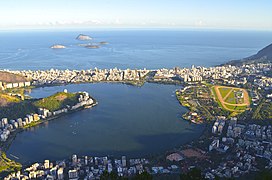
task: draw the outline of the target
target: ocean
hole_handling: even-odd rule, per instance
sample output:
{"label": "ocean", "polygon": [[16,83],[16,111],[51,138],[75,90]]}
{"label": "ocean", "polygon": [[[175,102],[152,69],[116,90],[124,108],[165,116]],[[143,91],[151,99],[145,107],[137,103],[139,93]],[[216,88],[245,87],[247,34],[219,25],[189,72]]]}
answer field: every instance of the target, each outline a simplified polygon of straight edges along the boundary
{"label": "ocean", "polygon": [[[122,30],[110,29],[96,30],[98,29],[88,30],[63,30],[10,31],[0,31],[0,59],[1,69],[21,70],[58,69],[75,69],[79,70],[84,69],[103,68],[113,68],[115,67],[123,69],[132,68],[146,68],[151,69],[181,67],[190,67],[191,65],[202,66],[213,66],[235,59],[240,59],[254,54],[259,50],[272,42],[272,32],[260,31],[231,31],[209,30],[200,31],[194,30]],[[92,43],[104,41],[110,43],[98,49],[88,49],[78,45],[86,42],[75,40],[79,34],[85,34],[93,37]],[[68,47],[65,49],[51,49],[50,47],[55,44],[62,44]]]}

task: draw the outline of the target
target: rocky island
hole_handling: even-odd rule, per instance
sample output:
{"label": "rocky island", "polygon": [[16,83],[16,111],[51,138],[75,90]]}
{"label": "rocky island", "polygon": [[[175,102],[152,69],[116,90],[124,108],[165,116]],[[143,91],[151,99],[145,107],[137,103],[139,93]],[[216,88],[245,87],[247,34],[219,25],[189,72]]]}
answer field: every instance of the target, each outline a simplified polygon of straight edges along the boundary
{"label": "rocky island", "polygon": [[104,41],[100,42],[101,45],[105,45],[110,44],[108,42]]}
{"label": "rocky island", "polygon": [[84,41],[88,40],[92,40],[92,38],[90,36],[82,34],[78,35],[76,39],[79,40]]}
{"label": "rocky island", "polygon": [[85,48],[93,49],[97,49],[101,47],[97,45],[86,45]]}
{"label": "rocky island", "polygon": [[57,44],[52,46],[49,48],[56,49],[65,49],[66,47],[66,46],[59,44]]}

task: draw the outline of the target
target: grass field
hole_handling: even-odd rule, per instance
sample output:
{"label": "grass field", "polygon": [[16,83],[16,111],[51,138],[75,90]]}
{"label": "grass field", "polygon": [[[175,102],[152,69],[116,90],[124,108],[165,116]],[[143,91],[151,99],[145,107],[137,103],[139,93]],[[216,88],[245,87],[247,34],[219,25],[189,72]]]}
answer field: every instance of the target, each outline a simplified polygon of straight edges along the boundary
{"label": "grass field", "polygon": [[229,93],[231,89],[229,88],[219,88],[220,92],[222,96],[222,98],[225,98],[228,93]]}
{"label": "grass field", "polygon": [[225,106],[229,109],[233,110],[234,111],[243,111],[247,109],[247,106],[240,106],[230,105],[226,104]]}
{"label": "grass field", "polygon": [[220,106],[226,110],[233,112],[243,112],[249,107],[250,103],[250,101],[248,93],[245,89],[233,87],[223,86],[213,86],[212,89],[212,91],[215,97],[215,100],[218,102],[219,106]]}
{"label": "grass field", "polygon": [[61,108],[65,108],[67,105],[71,106],[76,105],[79,94],[77,93],[68,93],[60,92],[53,95],[42,99],[35,102],[34,103],[35,106],[39,108],[45,108],[51,111],[55,111],[61,109]]}
{"label": "grass field", "polygon": [[0,94],[0,107],[4,107],[10,105],[8,104],[17,103],[21,101],[18,97],[11,96],[7,94],[1,93]]}
{"label": "grass field", "polygon": [[232,91],[228,94],[229,95],[225,97],[224,100],[226,102],[232,104],[237,104],[236,101],[235,95],[234,91],[230,90]]}
{"label": "grass field", "polygon": [[216,97],[216,92],[214,87],[212,86],[211,88],[212,92],[214,95],[216,102],[218,102],[219,106],[222,108],[224,108],[222,104],[221,105],[221,100],[220,102],[217,95]]}
{"label": "grass field", "polygon": [[11,160],[7,158],[5,153],[1,152],[0,161],[0,172],[7,171],[17,171],[21,169],[22,167],[22,165]]}

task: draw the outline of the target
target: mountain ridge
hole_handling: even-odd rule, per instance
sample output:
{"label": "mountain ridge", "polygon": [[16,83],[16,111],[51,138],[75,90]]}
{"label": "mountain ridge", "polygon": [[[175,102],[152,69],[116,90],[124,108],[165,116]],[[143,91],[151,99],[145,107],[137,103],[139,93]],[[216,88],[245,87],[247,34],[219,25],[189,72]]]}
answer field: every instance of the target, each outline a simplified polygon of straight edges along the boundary
{"label": "mountain ridge", "polygon": [[255,54],[246,58],[245,58],[238,60],[232,60],[226,63],[225,65],[239,65],[255,63],[261,63],[272,62],[272,43],[260,50]]}

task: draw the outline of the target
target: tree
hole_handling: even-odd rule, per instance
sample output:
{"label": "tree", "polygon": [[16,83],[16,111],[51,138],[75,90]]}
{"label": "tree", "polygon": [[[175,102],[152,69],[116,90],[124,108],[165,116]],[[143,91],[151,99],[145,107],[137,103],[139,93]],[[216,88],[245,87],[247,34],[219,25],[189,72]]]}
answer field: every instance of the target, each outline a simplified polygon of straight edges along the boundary
{"label": "tree", "polygon": [[272,171],[270,170],[264,170],[259,173],[258,174],[255,178],[257,180],[271,180],[272,178]]}
{"label": "tree", "polygon": [[128,179],[123,177],[118,176],[118,174],[117,173],[112,171],[112,172],[109,173],[108,171],[104,171],[100,177],[101,180],[123,180]]}
{"label": "tree", "polygon": [[110,175],[108,171],[104,171],[100,177],[101,180],[109,180],[110,179]]}
{"label": "tree", "polygon": [[112,171],[109,175],[110,179],[113,180],[117,180],[119,177],[117,173]]}
{"label": "tree", "polygon": [[132,179],[135,180],[152,180],[153,179],[152,175],[146,172],[142,172],[144,173],[138,174]]}
{"label": "tree", "polygon": [[194,168],[192,169],[188,172],[180,175],[180,179],[183,180],[201,180],[205,179],[203,175],[202,177],[201,171],[200,169]]}

